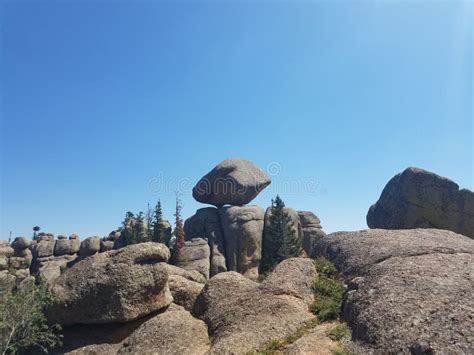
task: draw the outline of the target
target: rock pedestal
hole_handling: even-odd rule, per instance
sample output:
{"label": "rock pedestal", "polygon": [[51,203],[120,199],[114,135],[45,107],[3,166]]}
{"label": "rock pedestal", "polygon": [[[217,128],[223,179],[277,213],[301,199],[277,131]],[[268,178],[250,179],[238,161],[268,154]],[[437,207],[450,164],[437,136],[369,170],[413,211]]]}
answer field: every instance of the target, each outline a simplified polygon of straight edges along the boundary
{"label": "rock pedestal", "polygon": [[224,233],[227,266],[229,271],[236,271],[251,279],[257,279],[259,265],[261,258],[261,249],[264,220],[264,211],[261,207],[255,206],[231,206],[229,207],[223,207],[219,209],[219,213]]}

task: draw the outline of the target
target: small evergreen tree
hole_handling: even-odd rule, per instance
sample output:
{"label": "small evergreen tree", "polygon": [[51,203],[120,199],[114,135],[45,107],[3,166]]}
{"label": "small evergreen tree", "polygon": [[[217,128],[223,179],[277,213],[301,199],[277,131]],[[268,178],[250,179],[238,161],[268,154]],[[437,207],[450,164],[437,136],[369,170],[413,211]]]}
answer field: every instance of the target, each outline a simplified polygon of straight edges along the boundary
{"label": "small evergreen tree", "polygon": [[140,211],[137,216],[133,224],[133,229],[134,237],[136,241],[136,243],[140,243],[147,242],[148,240],[147,228],[145,224],[145,218],[143,212]]}
{"label": "small evergreen tree", "polygon": [[175,229],[174,233],[176,238],[171,254],[171,258],[170,262],[175,265],[179,265],[184,259],[182,248],[183,250],[185,243],[185,237],[182,218],[181,217],[181,213],[182,207],[181,202],[177,195],[176,200],[175,225]]}
{"label": "small evergreen tree", "polygon": [[277,195],[275,199],[271,201],[271,209],[268,223],[265,227],[265,231],[262,246],[262,259],[260,265],[260,273],[266,273],[274,269],[275,266],[283,260],[292,257],[298,256],[301,251],[301,242],[295,232],[294,226],[290,216],[284,210],[285,205],[282,199]]}
{"label": "small evergreen tree", "polygon": [[162,243],[169,246],[171,236],[167,235],[164,224],[162,210],[161,203],[159,199],[156,205],[153,218],[152,227],[152,236],[151,240],[155,242]]}
{"label": "small evergreen tree", "polygon": [[38,226],[34,226],[33,229],[34,233],[33,234],[33,240],[36,240],[37,236],[37,232],[40,231],[40,227]]}
{"label": "small evergreen tree", "polygon": [[133,213],[129,211],[128,211],[125,216],[124,220],[120,229],[121,233],[121,237],[123,238],[124,242],[124,246],[134,244],[138,243],[137,242],[136,236],[134,232],[134,227],[135,217]]}

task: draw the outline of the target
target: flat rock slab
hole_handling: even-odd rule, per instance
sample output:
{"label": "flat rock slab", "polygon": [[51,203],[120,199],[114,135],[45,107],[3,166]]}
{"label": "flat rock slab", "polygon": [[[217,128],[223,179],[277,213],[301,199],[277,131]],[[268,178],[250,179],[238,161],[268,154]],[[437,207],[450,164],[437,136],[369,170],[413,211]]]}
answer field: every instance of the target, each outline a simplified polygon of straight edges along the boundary
{"label": "flat rock slab", "polygon": [[339,232],[324,237],[318,244],[319,253],[330,258],[342,272],[349,286],[349,290],[344,308],[344,317],[349,323],[352,329],[352,335],[355,340],[361,340],[378,351],[392,353],[474,353],[474,257],[474,241],[464,236],[448,231],[433,229],[419,229],[417,230],[368,230],[356,232]]}

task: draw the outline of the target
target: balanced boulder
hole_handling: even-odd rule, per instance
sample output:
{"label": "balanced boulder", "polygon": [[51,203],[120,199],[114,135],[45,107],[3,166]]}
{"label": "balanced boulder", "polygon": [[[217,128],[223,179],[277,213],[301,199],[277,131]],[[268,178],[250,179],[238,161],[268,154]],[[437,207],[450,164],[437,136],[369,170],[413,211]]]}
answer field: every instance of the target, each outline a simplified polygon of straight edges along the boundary
{"label": "balanced boulder", "polygon": [[80,323],[84,324],[114,322],[125,322],[136,319],[168,306],[173,301],[168,286],[168,273],[166,265],[170,255],[169,250],[165,245],[156,243],[142,243],[133,245],[120,249],[97,254],[84,259],[66,270],[54,283],[52,291],[58,300],[58,304],[50,314],[52,320],[64,325]]}
{"label": "balanced boulder", "polygon": [[222,223],[224,234],[226,253],[226,258],[228,270],[236,271],[251,279],[258,279],[258,270],[261,258],[261,253],[262,237],[264,222],[264,211],[261,207],[255,206],[245,206],[241,207],[235,206],[223,207],[219,209],[220,219]]}
{"label": "balanced boulder", "polygon": [[391,230],[374,229],[355,232],[344,232],[334,233],[322,238],[317,245],[318,253],[331,259],[342,273],[349,288],[343,313],[344,317],[352,328],[352,337],[369,345],[375,349],[375,353],[421,353],[425,354],[440,353],[473,353],[474,349],[473,338],[474,300],[472,296],[474,289],[474,241],[464,236],[448,231],[435,229]]}
{"label": "balanced boulder", "polygon": [[434,228],[450,230],[474,238],[474,193],[466,189],[460,189],[456,183],[448,179],[418,168],[409,168],[393,177],[386,185],[378,201],[370,207],[367,216],[367,223],[370,228],[397,229],[426,228]]}
{"label": "balanced boulder", "polygon": [[216,206],[231,205],[243,205],[247,204],[251,201],[265,188],[271,183],[270,179],[267,174],[250,161],[237,158],[230,158],[224,160],[211,170],[210,172],[200,179],[193,189],[193,197],[199,202],[211,204]]}

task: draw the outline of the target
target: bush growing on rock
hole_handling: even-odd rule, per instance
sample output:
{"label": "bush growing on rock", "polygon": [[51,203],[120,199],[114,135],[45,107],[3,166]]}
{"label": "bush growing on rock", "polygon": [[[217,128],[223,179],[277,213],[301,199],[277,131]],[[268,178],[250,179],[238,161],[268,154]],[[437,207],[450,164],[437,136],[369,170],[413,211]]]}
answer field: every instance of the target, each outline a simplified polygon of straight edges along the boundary
{"label": "bush growing on rock", "polygon": [[13,354],[22,353],[28,350],[41,351],[46,352],[51,348],[59,344],[61,336],[57,334],[61,328],[57,325],[50,326],[47,322],[45,314],[46,310],[54,303],[54,298],[47,290],[45,286],[37,286],[32,284],[19,291],[9,295],[2,299],[0,303],[0,350],[2,354]]}
{"label": "bush growing on rock", "polygon": [[320,274],[313,284],[312,287],[315,297],[315,299],[310,308],[313,313],[317,315],[320,321],[324,321],[337,318],[341,312],[341,310],[345,289],[344,285],[337,278],[337,269],[330,261],[324,258],[319,258],[315,261],[316,269]]}

